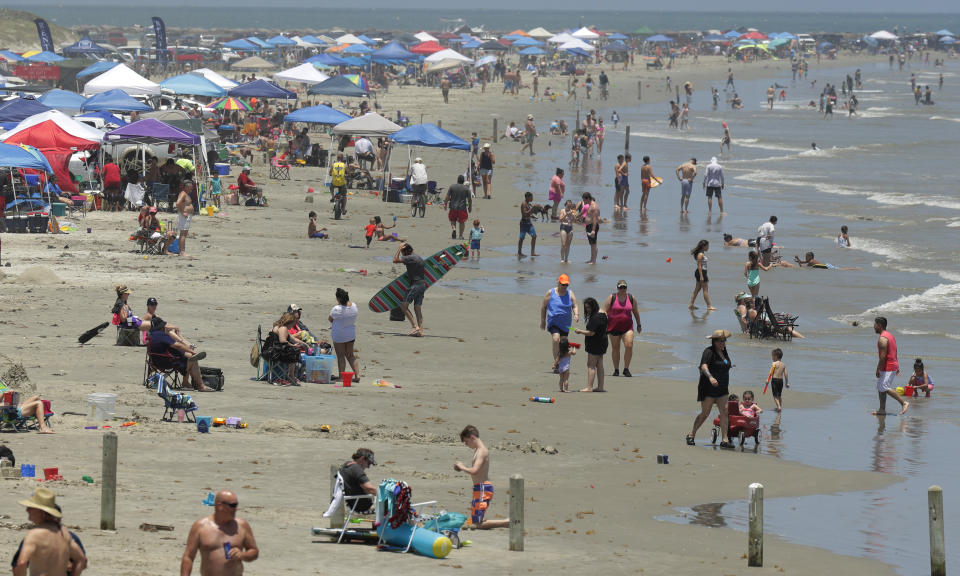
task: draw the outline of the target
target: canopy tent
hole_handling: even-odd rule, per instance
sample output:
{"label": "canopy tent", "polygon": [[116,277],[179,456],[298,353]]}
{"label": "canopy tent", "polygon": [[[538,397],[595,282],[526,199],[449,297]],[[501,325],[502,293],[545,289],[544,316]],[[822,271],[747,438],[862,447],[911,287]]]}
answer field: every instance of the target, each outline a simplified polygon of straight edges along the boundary
{"label": "canopy tent", "polygon": [[543,46],[544,44],[543,42],[527,36],[522,36],[513,41],[511,45],[514,47]]}
{"label": "canopy tent", "polygon": [[574,37],[583,40],[595,40],[600,38],[600,35],[587,27],[583,27],[570,34]]}
{"label": "canopy tent", "polygon": [[88,96],[98,94],[116,89],[123,89],[127,94],[140,95],[159,95],[161,91],[160,86],[138,74],[123,64],[119,64],[90,81],[84,86],[83,93]]}
{"label": "canopy tent", "polygon": [[479,48],[482,44],[482,42],[475,40],[471,40],[464,42],[461,46],[462,49],[475,49]]}
{"label": "canopy tent", "polygon": [[4,167],[40,170],[50,174],[53,170],[45,157],[36,148],[29,146],[24,146],[0,143],[0,166]]}
{"label": "canopy tent", "polygon": [[323,54],[318,54],[307,59],[303,62],[314,64],[321,64],[329,66],[346,66],[347,62],[341,58],[338,57],[331,54],[321,53]]}
{"label": "canopy tent", "polygon": [[376,113],[371,112],[362,116],[350,119],[334,126],[333,133],[339,135],[346,135],[376,137],[388,136],[401,130],[401,127]]}
{"label": "canopy tent", "polygon": [[221,97],[226,94],[226,90],[201,75],[188,73],[169,78],[160,82],[161,89],[177,94],[186,95],[192,95],[212,97]]}
{"label": "canopy tent", "polygon": [[413,35],[417,40],[421,42],[438,42],[438,39],[425,31],[421,31]]}
{"label": "canopy tent", "polygon": [[549,54],[544,50],[536,46],[530,46],[519,51],[518,54],[526,56],[539,56]]}
{"label": "canopy tent", "polygon": [[253,97],[262,98],[291,99],[297,99],[297,94],[283,88],[272,82],[260,79],[249,82],[231,89],[228,92],[229,96],[249,98]]}
{"label": "canopy tent", "polygon": [[111,124],[119,128],[127,125],[128,123],[107,111],[94,111],[75,116],[75,118],[98,118],[103,120],[107,124]]}
{"label": "canopy tent", "polygon": [[98,148],[103,139],[103,133],[66,115],[58,110],[51,110],[30,117],[22,121],[16,128],[0,136],[0,140],[9,144],[27,144],[41,149],[54,148],[74,148],[78,150],[89,150]]}
{"label": "canopy tent", "polygon": [[363,34],[360,34],[356,37],[366,44],[375,44],[378,42],[373,39]]}
{"label": "canopy tent", "polygon": [[451,49],[445,49],[428,56],[424,59],[427,62],[439,62],[443,60],[457,60],[463,62],[472,63],[474,60]]}
{"label": "canopy tent", "polygon": [[318,105],[300,109],[288,114],[284,118],[284,122],[296,122],[317,124],[336,125],[351,119],[349,115],[346,114],[324,105]]}
{"label": "canopy tent", "polygon": [[16,98],[11,100],[0,102],[0,123],[12,123],[15,125],[31,116],[50,110],[51,108],[37,100],[32,98]]}
{"label": "canopy tent", "polygon": [[723,35],[717,34],[710,34],[702,38],[702,41],[705,42],[716,43],[727,42],[730,40]]}
{"label": "canopy tent", "polygon": [[107,143],[134,142],[143,144],[172,143],[195,146],[201,144],[201,137],[153,118],[146,118],[109,132],[104,135]]}
{"label": "canopy tent", "polygon": [[555,35],[542,27],[537,27],[527,32],[528,36],[538,39],[544,40]]}
{"label": "canopy tent", "polygon": [[20,55],[15,53],[8,50],[0,50],[0,58],[12,62],[19,62],[25,59]]}
{"label": "canopy tent", "polygon": [[81,107],[82,112],[102,110],[128,112],[137,111],[137,112],[154,110],[151,106],[137,100],[121,89],[114,89],[93,96],[87,99]]}
{"label": "canopy tent", "polygon": [[317,46],[323,46],[329,43],[313,35],[305,35],[301,37],[301,40],[307,43]]}
{"label": "canopy tent", "polygon": [[897,40],[899,37],[885,30],[881,30],[870,34],[870,37],[876,40]]}
{"label": "canopy tent", "polygon": [[581,50],[588,53],[594,51],[594,47],[587,43],[583,41],[578,39],[574,39],[563,44],[558,47],[559,50],[569,51],[576,50]]}
{"label": "canopy tent", "polygon": [[33,62],[56,63],[66,60],[64,57],[49,51],[44,51],[32,55],[26,58],[27,61]]}
{"label": "canopy tent", "polygon": [[562,51],[567,53],[585,58],[591,58],[591,53],[587,51],[577,47],[572,47],[574,48],[569,48]]}
{"label": "canopy tent", "polygon": [[785,38],[777,38],[770,41],[767,46],[771,49],[775,49],[785,45],[789,45],[792,41],[792,40]]}
{"label": "canopy tent", "polygon": [[95,75],[100,74],[117,66],[118,62],[106,61],[98,61],[85,68],[76,74],[77,79]]}
{"label": "canopy tent", "polygon": [[776,37],[791,40],[795,40],[799,38],[795,35],[791,33],[787,32],[782,32]]}
{"label": "canopy tent", "polygon": [[453,149],[470,151],[470,144],[455,135],[432,124],[419,124],[409,126],[393,133],[389,138],[396,143],[417,146]]}
{"label": "canopy tent", "polygon": [[438,72],[458,68],[467,64],[466,62],[456,59],[445,59],[439,61],[425,62],[424,69],[425,72]]}
{"label": "canopy tent", "polygon": [[407,50],[398,42],[395,39],[370,55],[375,60],[412,60],[417,58],[417,55]]}
{"label": "canopy tent", "polygon": [[603,48],[606,52],[611,53],[624,53],[629,51],[629,49],[624,43],[620,41],[616,41],[606,45]]}
{"label": "canopy tent", "polygon": [[740,36],[740,32],[734,29],[730,30],[723,34],[724,37],[730,39],[735,39],[739,37]]}
{"label": "canopy tent", "polygon": [[614,33],[609,34],[605,37],[609,40],[624,40],[628,39],[628,36],[618,32],[614,32]]}
{"label": "canopy tent", "polygon": [[348,44],[352,45],[361,44],[365,42],[353,34],[345,34],[338,37],[335,40],[337,44]]}
{"label": "canopy tent", "polygon": [[252,56],[247,58],[246,58],[232,64],[231,68],[235,70],[266,70],[275,68],[274,64],[258,56]]}
{"label": "canopy tent", "polygon": [[307,84],[314,84],[322,82],[330,78],[329,76],[317,70],[313,64],[309,63],[304,63],[297,66],[274,74],[273,77],[275,81],[286,81]]}
{"label": "canopy tent", "polygon": [[296,41],[286,37],[282,35],[277,35],[267,40],[268,43],[276,47],[288,47],[297,45]]}
{"label": "canopy tent", "polygon": [[548,43],[555,44],[561,44],[577,39],[569,33],[564,32],[551,37],[547,41]]}
{"label": "canopy tent", "polygon": [[42,94],[38,100],[49,108],[74,111],[80,111],[83,103],[87,100],[82,95],[72,92],[60,89],[52,89]]}
{"label": "canopy tent", "polygon": [[955,34],[953,34],[950,30],[946,29],[942,29],[936,32],[935,31],[935,35],[939,37],[945,36],[954,37],[955,39]]}
{"label": "canopy tent", "polygon": [[352,67],[365,68],[367,65],[367,60],[360,56],[350,56],[344,57],[344,61],[345,61],[348,67]]}
{"label": "canopy tent", "polygon": [[81,39],[74,44],[63,48],[62,51],[64,55],[72,57],[76,56],[95,55],[102,55],[110,52],[110,50],[95,43],[85,34]]}
{"label": "canopy tent", "polygon": [[349,45],[340,52],[343,54],[359,54],[361,55],[370,54],[375,51],[371,48],[363,44],[353,44]]}
{"label": "canopy tent", "polygon": [[411,47],[409,51],[416,54],[432,54],[445,49],[435,41],[426,41]]}
{"label": "canopy tent", "polygon": [[268,50],[274,48],[272,44],[259,38],[255,36],[245,38],[250,42],[259,48]]}
{"label": "canopy tent", "polygon": [[483,43],[477,48],[485,51],[490,51],[503,52],[507,51],[509,48],[503,44],[495,40],[490,40]]}
{"label": "canopy tent", "polygon": [[956,38],[952,36],[944,36],[939,39],[939,40],[941,44],[949,45],[951,44],[955,44],[956,42]]}
{"label": "canopy tent", "polygon": [[341,75],[332,77],[325,81],[311,86],[308,90],[309,95],[320,94],[352,97],[366,96],[367,91],[355,84],[347,78]]}
{"label": "canopy tent", "polygon": [[259,50],[259,46],[250,41],[245,38],[239,38],[234,40],[227,42],[222,45],[225,47],[234,50]]}
{"label": "canopy tent", "polygon": [[674,42],[674,39],[665,35],[657,34],[646,38],[645,42],[660,43],[669,43]]}
{"label": "canopy tent", "polygon": [[767,36],[759,32],[753,31],[754,32],[749,32],[742,35],[737,38],[741,39],[758,40],[763,40],[768,38]]}
{"label": "canopy tent", "polygon": [[228,90],[239,85],[238,83],[225,77],[214,71],[207,68],[201,68],[191,72],[191,74],[201,76],[216,85],[225,90]]}

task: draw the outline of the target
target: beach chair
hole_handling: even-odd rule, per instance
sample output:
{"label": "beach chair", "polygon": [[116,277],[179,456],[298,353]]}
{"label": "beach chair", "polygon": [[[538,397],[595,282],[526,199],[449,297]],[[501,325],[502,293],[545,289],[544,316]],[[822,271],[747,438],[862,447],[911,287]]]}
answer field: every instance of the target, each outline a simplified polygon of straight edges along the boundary
{"label": "beach chair", "polygon": [[270,169],[270,179],[283,180],[290,180],[290,175],[289,171],[291,166],[285,163],[286,153],[279,157],[275,156],[271,158]]}
{"label": "beach chair", "polygon": [[70,217],[76,217],[79,215],[85,219],[86,213],[86,203],[87,201],[86,196],[80,195],[71,196],[71,203],[67,207]]}
{"label": "beach chair", "polygon": [[[376,497],[369,494],[350,496],[344,494],[344,480],[338,471],[334,484],[331,488],[331,502],[323,517],[330,519],[330,528],[338,530],[337,543],[341,543],[351,530],[356,530],[357,526],[353,521],[354,516],[358,514],[356,511],[360,502],[367,501],[374,505],[377,504]],[[376,526],[382,521],[382,511],[379,506],[374,506],[376,515]]]}
{"label": "beach chair", "polygon": [[271,383],[286,379],[288,371],[288,365],[283,363],[273,363],[262,357],[262,352],[264,341],[262,334],[262,325],[258,325],[256,339],[256,355],[258,359],[256,380]]}
{"label": "beach chair", "polygon": [[[19,414],[18,407],[20,400],[19,392],[9,391],[4,391],[0,400],[0,431],[25,432],[39,430],[39,422],[35,416],[25,417]],[[41,400],[44,407],[44,420],[49,426],[49,419],[53,414],[50,400]]]}
{"label": "beach chair", "polygon": [[[412,489],[404,482],[399,482],[392,479],[386,479],[379,484],[376,507],[377,527],[386,522],[395,528],[402,524],[408,524],[412,526],[407,543],[400,551],[405,554],[410,550],[417,530],[423,527],[425,517],[424,510],[430,506],[429,518],[434,519],[438,516],[439,501],[428,501],[416,503],[411,502]],[[387,530],[380,530],[380,537],[378,541],[378,548],[385,549],[386,544],[383,540]]]}
{"label": "beach chair", "polygon": [[180,410],[183,410],[186,422],[196,423],[195,413],[198,409],[197,405],[192,399],[190,395],[172,392],[167,383],[167,379],[164,374],[157,372],[152,379],[159,397],[163,398],[165,410],[161,421],[172,422]]}
{"label": "beach chair", "polygon": [[174,368],[160,368],[159,366],[176,359],[173,355],[168,353],[162,354],[151,354],[149,333],[145,333],[144,338],[146,349],[143,384],[146,388],[155,388],[156,385],[155,374],[162,374],[165,378],[166,384],[169,389],[178,389],[182,388],[181,374]]}
{"label": "beach chair", "polygon": [[151,194],[154,204],[159,209],[163,209],[164,203],[166,206],[165,210],[168,212],[173,212],[175,208],[176,197],[171,197],[169,184],[154,182],[151,189]]}
{"label": "beach chair", "polygon": [[435,204],[439,203],[440,195],[443,189],[442,187],[438,187],[437,181],[428,181],[427,188],[427,194],[430,199],[431,203]]}

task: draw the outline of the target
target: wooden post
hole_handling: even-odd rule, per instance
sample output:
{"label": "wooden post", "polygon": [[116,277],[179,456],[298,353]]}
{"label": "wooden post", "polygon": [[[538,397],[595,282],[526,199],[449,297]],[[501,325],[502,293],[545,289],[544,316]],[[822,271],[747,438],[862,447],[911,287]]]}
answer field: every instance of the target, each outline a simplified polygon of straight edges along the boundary
{"label": "wooden post", "polygon": [[642,80],[638,80],[637,84],[638,92],[638,100],[642,100]]}
{"label": "wooden post", "polygon": [[515,474],[510,477],[509,487],[510,491],[509,518],[510,523],[509,528],[510,532],[509,537],[509,550],[514,551],[524,551],[524,478],[519,474]]}
{"label": "wooden post", "polygon": [[103,438],[101,481],[102,485],[101,496],[101,511],[100,530],[115,530],[116,502],[116,486],[118,441],[116,433],[111,431],[106,433]]}
{"label": "wooden post", "polygon": [[575,130],[579,129],[580,125],[580,109],[579,105],[577,106],[576,119]]}
{"label": "wooden post", "polygon": [[676,87],[675,85],[676,97],[676,101],[678,106],[680,105],[680,101],[679,94],[680,87],[678,84]]}
{"label": "wooden post", "polygon": [[493,132],[492,139],[493,143],[497,143],[498,133],[498,122],[497,118],[493,118]]}
{"label": "wooden post", "polygon": [[933,484],[928,490],[930,549],[931,576],[946,576],[946,559],[945,550],[942,487]]}
{"label": "wooden post", "polygon": [[442,120],[438,120],[437,123],[438,128],[441,128],[442,130]]}
{"label": "wooden post", "polygon": [[748,533],[748,566],[755,567],[762,567],[763,561],[763,485],[759,483],[752,483],[749,487],[749,503],[748,520],[749,524]]}
{"label": "wooden post", "polygon": [[[344,524],[344,511],[341,505],[330,518],[330,528],[341,528]],[[337,478],[339,470],[338,466],[334,465],[330,465],[330,496],[332,500],[336,484]]]}
{"label": "wooden post", "polygon": [[624,147],[625,151],[629,150],[631,131],[630,125],[627,125],[625,131],[625,143]]}

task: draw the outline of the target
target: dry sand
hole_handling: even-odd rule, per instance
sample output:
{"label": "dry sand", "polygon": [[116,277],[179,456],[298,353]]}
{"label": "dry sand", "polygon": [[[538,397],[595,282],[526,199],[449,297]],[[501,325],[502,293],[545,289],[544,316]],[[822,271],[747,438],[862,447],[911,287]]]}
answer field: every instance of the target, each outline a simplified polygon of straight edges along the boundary
{"label": "dry sand", "polygon": [[[744,498],[749,482],[764,482],[768,498],[870,489],[897,481],[889,475],[822,470],[769,457],[685,447],[683,438],[696,411],[695,382],[666,381],[646,375],[671,359],[655,345],[657,326],[648,326],[634,354],[634,379],[607,379],[608,394],[562,394],[554,405],[530,403],[529,395],[556,395],[556,376],[549,372],[549,338],[537,329],[540,294],[497,295],[459,292],[439,284],[428,291],[424,309],[428,338],[406,338],[408,326],[367,310],[368,298],[402,271],[388,261],[397,245],[377,242],[369,251],[346,247],[362,243],[362,227],[373,214],[401,216],[399,229],[425,256],[451,243],[445,213],[432,206],[424,220],[405,219],[407,205],[385,204],[367,194],[352,195],[348,220],[333,222],[325,196],[305,204],[305,187],[321,188],[323,174],[317,169],[293,169],[293,182],[270,181],[259,158],[252,177],[265,185],[272,206],[264,210],[231,206],[214,217],[196,216],[189,247],[196,260],[136,255],[126,238],[135,227],[135,214],[90,213],[69,236],[4,235],[0,314],[1,376],[13,362],[24,365],[32,387],[54,402],[56,435],[8,434],[0,438],[23,463],[59,468],[65,480],[50,483],[65,511],[65,521],[82,536],[90,557],[90,575],[175,574],[191,522],[211,510],[200,504],[207,492],[227,487],[239,493],[240,515],[251,522],[261,550],[260,560],[246,566],[248,574],[341,574],[346,571],[420,573],[456,568],[471,574],[570,573],[586,570],[616,574],[745,574],[745,533],[662,522],[654,519],[679,507]],[[519,472],[526,480],[526,552],[507,552],[507,530],[463,533],[474,543],[442,560],[375,552],[374,547],[332,544],[310,535],[327,503],[329,466],[343,462],[359,445],[375,449],[380,466],[371,470],[371,480],[390,477],[410,482],[416,500],[435,499],[451,511],[465,511],[470,499],[470,480],[451,466],[472,456],[456,437],[467,423],[477,425],[492,454],[492,480],[497,489],[490,516],[507,517],[508,476]],[[163,401],[142,386],[144,350],[113,346],[113,327],[83,347],[76,336],[108,318],[116,283],[130,285],[135,312],[143,313],[148,296],[160,299],[159,314],[176,325],[227,375],[224,392],[195,395],[202,415],[244,417],[251,427],[199,435],[193,426],[160,422]],[[248,355],[258,323],[268,327],[292,301],[304,307],[304,322],[327,337],[327,316],[336,287],[345,287],[361,309],[357,342],[363,381],[351,389],[316,384],[284,389],[253,381]],[[397,88],[380,99],[389,115],[398,109],[467,136],[472,129],[489,136],[491,116],[521,121],[529,111],[543,124],[559,114],[552,104],[504,97],[493,84],[487,91],[452,91],[450,106],[441,106],[438,90]],[[139,421],[136,427],[119,429],[118,531],[99,532],[100,457],[103,431],[88,431],[86,396],[94,391],[118,394],[117,417]],[[494,200],[477,200],[476,213],[487,229],[483,245],[515,245],[517,190],[512,187],[531,161],[516,155],[519,145],[498,144]],[[764,567],[750,574],[894,574],[888,565],[789,544],[768,535]],[[0,506],[0,549],[12,551],[24,532],[25,512],[15,502],[30,495],[37,482],[5,480]],[[431,175],[445,186],[462,170],[462,154],[422,150]],[[700,87],[723,80],[726,63],[702,64],[670,71],[675,83],[691,80]],[[613,73],[612,102],[633,102],[637,73]],[[318,210],[333,239],[305,240],[308,210]],[[738,77],[768,74],[780,64],[737,66]],[[829,400],[792,391],[791,407],[812,406]],[[571,378],[577,388],[585,381],[584,359],[576,356]],[[137,527],[142,523],[174,525],[174,532],[142,532]],[[481,273],[462,266],[450,272],[461,280]],[[382,377],[403,388],[379,389],[370,383]],[[366,268],[368,276],[336,272],[339,267]],[[670,465],[657,465],[657,453],[670,453]],[[666,73],[641,76],[653,84]],[[81,475],[94,476],[94,486],[81,482]]]}

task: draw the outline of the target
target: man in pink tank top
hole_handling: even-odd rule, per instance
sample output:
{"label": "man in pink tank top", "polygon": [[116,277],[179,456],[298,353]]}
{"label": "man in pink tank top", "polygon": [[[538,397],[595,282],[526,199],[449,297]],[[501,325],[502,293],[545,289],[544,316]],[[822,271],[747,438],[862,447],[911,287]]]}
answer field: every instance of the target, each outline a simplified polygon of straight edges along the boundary
{"label": "man in pink tank top", "polygon": [[910,405],[897,393],[894,383],[894,377],[900,373],[899,368],[896,339],[887,329],[887,319],[883,317],[876,317],[874,324],[874,332],[880,335],[877,342],[879,358],[876,370],[878,396],[880,405],[878,411],[874,412],[875,415],[882,415],[886,414],[885,408],[887,395],[893,398],[901,405],[900,415],[905,413]]}

